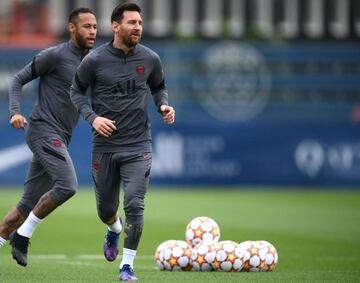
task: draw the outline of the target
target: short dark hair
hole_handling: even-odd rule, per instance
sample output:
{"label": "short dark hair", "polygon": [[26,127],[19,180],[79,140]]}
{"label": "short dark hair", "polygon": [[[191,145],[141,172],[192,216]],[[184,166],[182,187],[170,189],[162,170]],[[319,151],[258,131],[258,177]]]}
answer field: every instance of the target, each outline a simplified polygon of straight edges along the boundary
{"label": "short dark hair", "polygon": [[111,22],[116,21],[118,22],[122,20],[124,16],[123,15],[124,11],[135,11],[141,13],[141,9],[137,4],[133,3],[124,3],[117,5],[114,9],[111,16]]}
{"label": "short dark hair", "polygon": [[73,10],[70,14],[68,19],[68,23],[73,23],[78,19],[79,15],[80,14],[85,13],[89,13],[95,15],[93,11],[92,10],[88,8],[80,7],[81,8],[77,8]]}

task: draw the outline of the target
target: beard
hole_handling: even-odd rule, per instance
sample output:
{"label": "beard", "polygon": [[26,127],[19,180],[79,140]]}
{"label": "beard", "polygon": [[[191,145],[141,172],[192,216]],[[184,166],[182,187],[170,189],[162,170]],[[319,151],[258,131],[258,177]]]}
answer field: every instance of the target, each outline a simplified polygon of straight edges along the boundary
{"label": "beard", "polygon": [[77,44],[78,44],[80,48],[85,49],[90,49],[93,47],[89,45],[88,46],[87,39],[78,33],[76,33],[76,36],[75,36]]}
{"label": "beard", "polygon": [[127,36],[123,36],[123,43],[129,48],[134,48],[139,42],[141,37],[140,34],[137,40],[133,39],[131,34]]}

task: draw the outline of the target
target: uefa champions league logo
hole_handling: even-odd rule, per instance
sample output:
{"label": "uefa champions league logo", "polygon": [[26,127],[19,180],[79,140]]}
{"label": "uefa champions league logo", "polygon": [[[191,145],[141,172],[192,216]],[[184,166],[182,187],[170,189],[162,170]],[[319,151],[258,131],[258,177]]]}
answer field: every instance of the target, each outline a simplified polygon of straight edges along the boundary
{"label": "uefa champions league logo", "polygon": [[249,120],[253,118],[262,111],[267,102],[271,79],[264,59],[255,48],[248,45],[231,43],[221,43],[210,48],[205,54],[202,66],[200,70],[203,76],[199,77],[193,81],[193,86],[200,103],[209,114],[219,120],[227,122],[236,122]]}

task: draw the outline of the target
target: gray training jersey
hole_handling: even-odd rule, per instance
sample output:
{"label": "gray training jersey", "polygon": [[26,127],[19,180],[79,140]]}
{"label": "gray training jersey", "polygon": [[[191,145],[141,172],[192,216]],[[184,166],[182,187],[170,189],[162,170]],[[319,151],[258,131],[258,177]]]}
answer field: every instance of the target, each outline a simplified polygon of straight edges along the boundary
{"label": "gray training jersey", "polygon": [[[146,107],[147,95],[151,93],[158,108],[163,104],[168,105],[167,99],[168,95],[166,90],[161,62],[159,56],[152,50],[140,44],[136,45],[134,49],[127,54],[121,50],[113,47],[113,40],[99,47],[86,57],[80,65],[75,76],[71,90],[71,99],[91,126],[97,115],[116,121],[117,130],[107,139],[93,130],[93,152],[122,152],[151,151],[151,143],[150,124]],[[86,98],[85,92],[90,86],[91,102]]]}
{"label": "gray training jersey", "polygon": [[86,54],[83,49],[78,48],[70,41],[44,50],[37,54],[32,61],[13,77],[10,83],[9,92],[9,108],[11,116],[17,114],[21,113],[20,105],[21,93],[23,85],[40,76],[38,97],[30,117],[27,134],[27,140],[31,141],[49,135],[49,133],[60,135],[64,140],[68,144],[75,126],[79,117],[78,111],[71,102],[69,93],[72,80],[78,66]]}

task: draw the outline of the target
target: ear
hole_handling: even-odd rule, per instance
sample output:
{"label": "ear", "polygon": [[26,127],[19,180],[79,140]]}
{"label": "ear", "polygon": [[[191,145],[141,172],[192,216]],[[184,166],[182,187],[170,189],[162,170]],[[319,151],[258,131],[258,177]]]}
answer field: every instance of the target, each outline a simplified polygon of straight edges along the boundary
{"label": "ear", "polygon": [[114,21],[112,23],[112,28],[113,32],[117,32],[119,30],[120,26],[120,24],[118,22]]}
{"label": "ear", "polygon": [[69,22],[71,23],[68,23],[68,29],[70,33],[74,33],[76,29],[76,27],[73,23]]}

